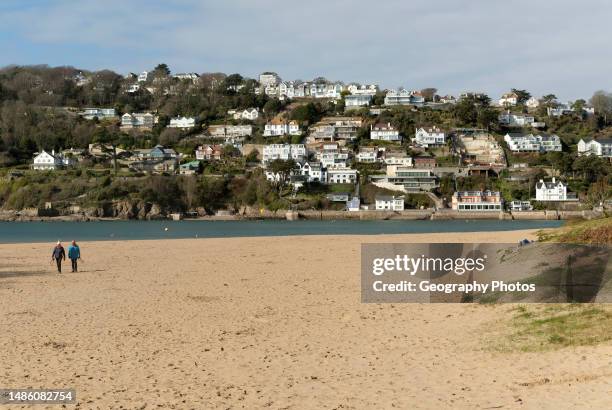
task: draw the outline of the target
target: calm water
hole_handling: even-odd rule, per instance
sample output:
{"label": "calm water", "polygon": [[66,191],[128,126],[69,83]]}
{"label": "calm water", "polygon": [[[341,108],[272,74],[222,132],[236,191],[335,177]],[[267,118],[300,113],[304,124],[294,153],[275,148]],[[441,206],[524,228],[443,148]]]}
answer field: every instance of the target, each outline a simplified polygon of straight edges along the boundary
{"label": "calm water", "polygon": [[561,226],[562,221],[507,221],[491,220],[409,221],[401,220],[351,221],[347,220],[327,221],[279,221],[267,220],[265,221],[108,221],[86,222],[0,222],[0,243],[29,242],[45,242],[77,240],[122,240],[233,237],[264,236],[357,234],[364,235],[415,233],[493,231],[550,228]]}

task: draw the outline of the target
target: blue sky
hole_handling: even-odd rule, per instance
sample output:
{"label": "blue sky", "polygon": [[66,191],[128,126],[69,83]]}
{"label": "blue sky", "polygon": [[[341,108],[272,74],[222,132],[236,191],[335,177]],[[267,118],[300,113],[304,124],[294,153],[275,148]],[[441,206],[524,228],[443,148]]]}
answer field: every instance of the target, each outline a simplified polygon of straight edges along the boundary
{"label": "blue sky", "polygon": [[317,76],[344,81],[375,82],[385,88],[403,86],[410,89],[437,87],[442,94],[456,94],[464,90],[485,91],[494,97],[511,88],[523,88],[538,96],[552,92],[562,99],[587,98],[597,89],[611,90],[612,64],[609,41],[612,36],[612,2],[605,0],[505,0],[380,0],[375,2],[362,0],[225,0],[213,1],[177,0],[173,1],[143,0],[70,1],[64,0],[1,0],[0,5],[0,65],[27,64],[69,65],[90,70],[109,68],[123,74],[150,69],[160,62],[166,62],[174,72],[238,72],[251,78],[266,70],[276,71],[284,79],[311,79]]}

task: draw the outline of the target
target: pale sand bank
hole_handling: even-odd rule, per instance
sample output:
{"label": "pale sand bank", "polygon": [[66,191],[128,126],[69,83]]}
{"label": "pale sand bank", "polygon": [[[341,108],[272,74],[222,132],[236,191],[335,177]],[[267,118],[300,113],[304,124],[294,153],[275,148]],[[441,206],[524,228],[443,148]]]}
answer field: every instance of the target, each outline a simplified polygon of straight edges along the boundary
{"label": "pale sand bank", "polygon": [[534,231],[407,235],[283,237],[82,243],[83,273],[56,275],[49,262],[52,244],[0,244],[0,387],[76,387],[81,408],[166,408],[284,408],[307,409],[358,408],[551,408],[609,408],[612,389],[612,345],[572,348],[542,353],[499,353],[488,350],[483,334],[500,319],[511,317],[510,306],[444,305],[369,305],[360,303],[360,243],[365,242],[514,242],[534,235]]}

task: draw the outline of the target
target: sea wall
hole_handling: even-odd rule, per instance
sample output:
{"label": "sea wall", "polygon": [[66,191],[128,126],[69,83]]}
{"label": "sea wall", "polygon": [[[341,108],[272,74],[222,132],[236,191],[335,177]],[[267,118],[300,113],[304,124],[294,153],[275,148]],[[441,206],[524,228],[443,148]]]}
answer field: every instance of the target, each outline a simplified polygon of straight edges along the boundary
{"label": "sea wall", "polygon": [[357,220],[388,220],[392,219],[399,220],[423,220],[430,219],[433,212],[432,210],[421,210],[387,211],[364,210],[352,212],[350,211],[325,211],[308,210],[304,211],[298,211],[300,219],[317,220],[352,219]]}
{"label": "sea wall", "polygon": [[[310,210],[301,210],[297,211],[283,210],[273,211],[251,207],[244,207],[236,213],[222,211],[215,215],[206,215],[204,209],[198,209],[197,216],[203,220],[242,220],[259,219],[294,220],[298,219],[313,220],[336,220],[340,219],[357,220],[457,220],[473,219],[480,220],[486,219],[493,220],[556,220],[589,219],[599,218],[606,215],[601,211],[584,210],[578,211],[561,211],[553,210],[510,212],[461,212],[449,209],[431,209],[419,210],[389,211],[362,210],[358,211]],[[75,221],[83,221],[107,219],[138,219],[142,220],[165,219],[169,217],[156,205],[141,202],[130,203],[125,202],[109,202],[98,208],[84,208],[77,212],[58,212],[54,210],[30,208],[19,211],[5,210],[0,210],[0,221],[70,220]]]}

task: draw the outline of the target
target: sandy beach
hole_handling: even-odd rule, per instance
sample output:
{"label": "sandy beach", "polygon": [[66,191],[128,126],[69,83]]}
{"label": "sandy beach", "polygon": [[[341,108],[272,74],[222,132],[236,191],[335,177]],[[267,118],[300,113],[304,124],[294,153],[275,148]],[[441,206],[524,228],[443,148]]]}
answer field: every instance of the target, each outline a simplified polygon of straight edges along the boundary
{"label": "sandy beach", "polygon": [[489,347],[491,329],[512,315],[513,305],[361,304],[360,299],[360,244],[366,242],[511,242],[534,237],[535,231],[359,236],[315,236],[80,243],[84,260],[79,273],[56,274],[49,260],[53,244],[0,244],[0,387],[76,388],[79,408],[178,408],[366,409],[521,408],[526,409],[609,408],[612,389],[612,344],[531,353],[497,351]]}

